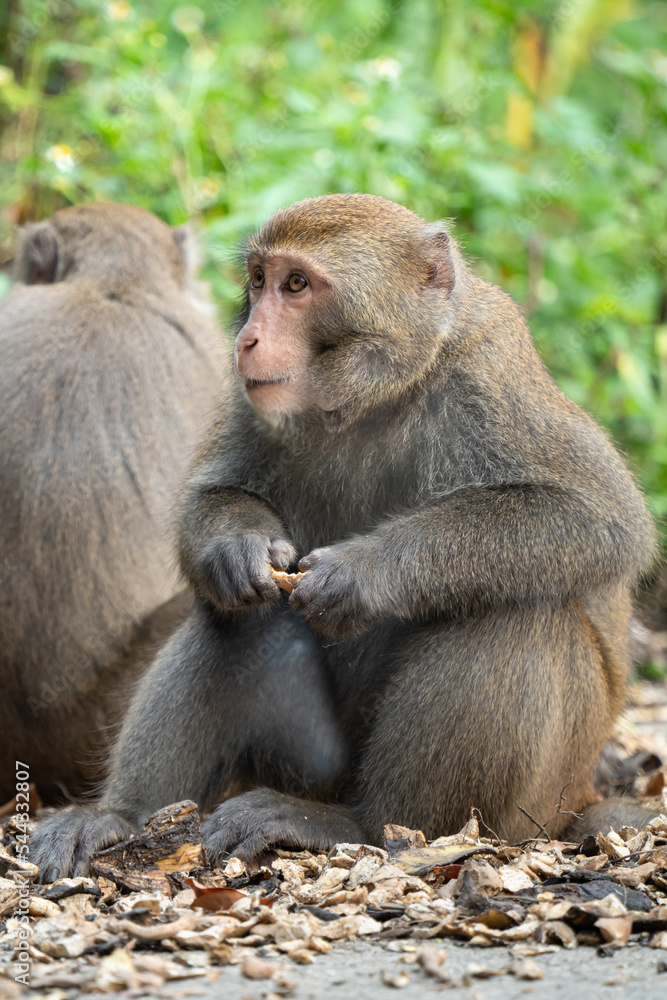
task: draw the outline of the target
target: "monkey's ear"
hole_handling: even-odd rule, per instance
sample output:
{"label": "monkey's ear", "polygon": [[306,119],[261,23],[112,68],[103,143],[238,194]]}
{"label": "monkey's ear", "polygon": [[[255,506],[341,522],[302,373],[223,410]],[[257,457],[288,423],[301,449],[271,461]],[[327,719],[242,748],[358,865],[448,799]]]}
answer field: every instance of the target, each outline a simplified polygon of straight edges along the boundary
{"label": "monkey's ear", "polygon": [[16,279],[26,284],[47,284],[55,281],[58,267],[59,255],[59,245],[58,234],[50,222],[46,221],[27,226],[20,234],[17,254],[15,271]]}
{"label": "monkey's ear", "polygon": [[452,292],[456,279],[454,263],[451,248],[451,242],[447,233],[439,229],[430,231],[427,235],[427,256],[431,271],[428,283],[428,287],[441,289],[448,294]]}
{"label": "monkey's ear", "polygon": [[201,254],[196,235],[190,224],[186,223],[174,229],[173,234],[174,241],[183,263],[184,271],[187,281],[190,282],[194,280],[198,272],[201,261]]}
{"label": "monkey's ear", "polygon": [[191,224],[187,223],[172,230],[173,239],[183,268],[183,277],[185,288],[191,292],[191,303],[204,314],[212,317],[216,316],[216,309],[210,295],[208,282],[202,281],[197,278],[202,256],[199,242],[196,233]]}

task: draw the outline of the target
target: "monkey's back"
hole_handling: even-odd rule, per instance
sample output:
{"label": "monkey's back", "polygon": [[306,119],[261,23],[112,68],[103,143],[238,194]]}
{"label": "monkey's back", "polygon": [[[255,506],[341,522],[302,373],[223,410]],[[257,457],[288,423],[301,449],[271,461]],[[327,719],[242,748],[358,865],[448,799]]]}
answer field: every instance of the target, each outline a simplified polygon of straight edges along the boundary
{"label": "monkey's back", "polygon": [[[224,385],[220,337],[215,325],[182,296],[157,298],[143,293],[126,302],[102,293],[94,283],[61,283],[15,288],[0,305],[0,399],[0,574],[2,578],[0,674],[3,684],[5,733],[20,719],[33,719],[38,726],[63,723],[63,709],[97,700],[118,681],[135,632],[149,612],[173,598],[180,586],[169,523],[171,502]],[[108,723],[104,712],[92,725]]]}

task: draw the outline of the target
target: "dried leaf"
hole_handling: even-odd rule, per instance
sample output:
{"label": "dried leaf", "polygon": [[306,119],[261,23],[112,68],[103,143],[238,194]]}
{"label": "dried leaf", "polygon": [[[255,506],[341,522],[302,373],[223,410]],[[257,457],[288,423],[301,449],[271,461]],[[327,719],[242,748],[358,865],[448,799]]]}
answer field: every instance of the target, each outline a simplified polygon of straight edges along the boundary
{"label": "dried leaf", "polygon": [[427,974],[445,984],[451,984],[451,979],[443,967],[446,960],[447,952],[443,949],[429,946],[420,948],[416,953],[416,960]]}
{"label": "dried leaf", "polygon": [[339,920],[324,924],[320,928],[318,935],[328,940],[339,940],[358,935],[364,935],[376,933],[382,930],[382,923],[364,914],[353,916],[343,917]]}
{"label": "dried leaf", "polygon": [[511,966],[509,971],[517,978],[525,980],[539,980],[544,978],[544,972],[535,962],[530,959],[523,959],[516,962]]}
{"label": "dried leaf", "polygon": [[648,880],[651,876],[658,866],[653,863],[647,863],[631,867],[619,867],[610,869],[608,874],[622,885],[629,886],[635,888]]}
{"label": "dried leaf", "polygon": [[437,869],[441,869],[460,862],[475,854],[484,853],[496,854],[498,849],[486,844],[467,845],[458,843],[436,847],[431,846],[422,848],[412,847],[392,852],[390,856],[391,864],[405,872],[416,877],[423,877]]}
{"label": "dried leaf", "polygon": [[10,879],[16,873],[20,873],[22,882],[24,877],[31,881],[35,880],[39,873],[38,867],[30,862],[9,854],[5,847],[0,846],[0,877],[6,876]]}
{"label": "dried leaf", "polygon": [[284,971],[284,967],[281,963],[268,961],[264,960],[253,954],[249,954],[244,957],[241,968],[242,974],[248,978],[255,980],[266,979],[270,979],[280,972]]}
{"label": "dried leaf", "polygon": [[167,923],[144,926],[129,920],[118,920],[114,927],[118,932],[125,933],[132,937],[147,941],[157,941],[175,938],[183,931],[193,930],[197,922],[197,917],[193,914],[186,914],[176,920]]}
{"label": "dried leaf", "polygon": [[583,870],[599,871],[600,870],[609,864],[609,856],[605,853],[592,856],[579,866]]}
{"label": "dried leaf", "polygon": [[394,851],[402,850],[408,847],[418,848],[427,847],[427,842],[421,830],[413,830],[409,828],[392,824],[387,824],[384,828],[384,833],[385,845],[390,855]]}
{"label": "dried leaf", "polygon": [[567,949],[571,949],[576,947],[578,943],[576,935],[572,928],[568,924],[561,920],[553,920],[545,922],[539,929],[538,934],[538,939],[547,944],[556,942]]}
{"label": "dried leaf", "polygon": [[193,878],[189,877],[183,880],[195,893],[195,897],[191,904],[191,908],[198,908],[214,912],[228,910],[240,899],[247,897],[249,893],[226,886],[205,886]]}
{"label": "dried leaf", "polygon": [[407,987],[410,983],[411,979],[410,973],[405,970],[402,970],[398,972],[391,972],[383,970],[380,977],[383,984],[387,986],[399,989]]}
{"label": "dried leaf", "polygon": [[477,963],[470,963],[466,968],[466,976],[481,979],[487,979],[506,974],[508,970],[506,968],[502,967],[498,969],[491,969],[487,966]]}
{"label": "dried leaf", "polygon": [[469,843],[477,843],[479,840],[479,823],[473,810],[470,818],[464,827],[457,834],[441,837],[432,842],[430,846],[439,848],[445,846],[458,843],[462,844]]}
{"label": "dried leaf", "polygon": [[532,888],[534,882],[534,878],[529,877],[525,872],[516,868],[512,868],[505,866],[498,869],[498,874],[501,885],[504,890],[511,893],[524,891]]}
{"label": "dried leaf", "polygon": [[34,896],[29,899],[28,908],[29,915],[33,917],[59,917],[61,913],[60,907],[56,903],[44,898]]}
{"label": "dried leaf", "polygon": [[599,833],[596,838],[598,846],[601,851],[613,858],[624,859],[630,857],[630,850],[615,831],[612,830],[606,835]]}
{"label": "dried leaf", "polygon": [[605,942],[615,947],[624,947],[627,943],[632,932],[633,922],[631,917],[625,916],[617,917],[604,917],[599,919],[595,922],[595,926],[599,929]]}

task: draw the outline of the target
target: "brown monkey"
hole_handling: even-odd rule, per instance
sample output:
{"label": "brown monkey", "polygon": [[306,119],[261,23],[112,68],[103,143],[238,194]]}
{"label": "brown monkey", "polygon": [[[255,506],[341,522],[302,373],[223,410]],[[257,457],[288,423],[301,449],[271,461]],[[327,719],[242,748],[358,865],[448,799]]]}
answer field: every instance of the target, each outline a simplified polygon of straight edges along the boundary
{"label": "brown monkey", "polygon": [[[651,560],[655,536],[643,500],[619,456],[594,422],[559,391],[540,361],[519,308],[501,291],[470,273],[449,234],[391,202],[365,195],[338,195],[300,202],[274,216],[246,246],[248,284],[244,319],[236,341],[237,391],[232,410],[212,431],[182,497],[180,528],[181,562],[198,595],[195,613],[157,656],[125,720],[99,810],[67,811],[36,832],[31,855],[49,873],[85,870],[88,853],[120,837],[160,806],[187,796],[210,808],[238,787],[249,789],[217,806],[204,825],[205,841],[213,859],[228,850],[247,857],[274,843],[326,850],[337,841],[380,840],[385,821],[417,827],[432,837],[459,829],[475,805],[496,832],[513,840],[536,832],[519,805],[538,818],[550,816],[569,777],[568,809],[594,802],[593,771],[625,693],[630,588]],[[295,567],[306,573],[288,599],[281,595],[269,569]]]}
{"label": "brown monkey", "polygon": [[16,758],[27,764],[43,798],[79,792],[100,779],[100,755],[141,671],[160,644],[191,611],[191,598],[178,579],[175,546],[167,531],[169,510],[211,411],[218,407],[225,368],[222,338],[195,281],[186,230],[174,230],[143,209],[119,204],[87,204],[57,212],[50,220],[27,227],[20,235],[16,258],[17,285],[0,304],[0,574],[0,685],[0,801],[14,795]]}

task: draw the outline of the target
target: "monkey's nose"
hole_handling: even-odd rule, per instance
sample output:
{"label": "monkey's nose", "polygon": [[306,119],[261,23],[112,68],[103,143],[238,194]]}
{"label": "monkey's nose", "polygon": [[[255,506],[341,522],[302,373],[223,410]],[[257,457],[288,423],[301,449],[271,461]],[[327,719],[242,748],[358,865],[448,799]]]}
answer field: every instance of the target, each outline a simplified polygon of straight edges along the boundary
{"label": "monkey's nose", "polygon": [[244,374],[244,363],[247,355],[258,343],[258,337],[253,334],[244,336],[242,332],[237,339],[234,352],[234,361],[236,370],[240,374]]}

